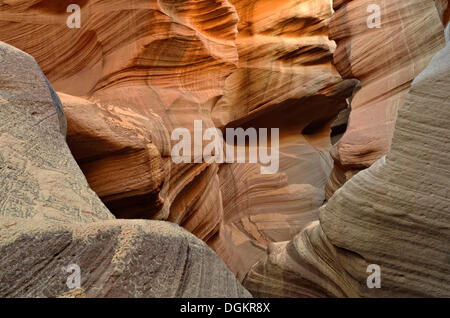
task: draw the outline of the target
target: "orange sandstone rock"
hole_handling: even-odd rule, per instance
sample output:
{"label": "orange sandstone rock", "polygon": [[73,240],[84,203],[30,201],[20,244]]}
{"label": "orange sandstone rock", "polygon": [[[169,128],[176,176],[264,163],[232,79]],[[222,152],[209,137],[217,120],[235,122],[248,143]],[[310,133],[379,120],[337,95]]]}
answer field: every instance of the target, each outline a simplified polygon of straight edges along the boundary
{"label": "orange sandstone rock", "polygon": [[[330,25],[330,38],[337,42],[337,48],[333,59],[339,71],[344,78],[356,78],[360,80],[362,88],[354,97],[347,131],[331,152],[335,163],[333,171],[327,184],[327,199],[331,196],[339,187],[359,171],[368,167],[389,151],[398,109],[403,102],[412,80],[422,71],[436,52],[444,46],[442,30],[434,2],[425,0],[393,1],[352,0],[335,2],[336,11]],[[367,21],[370,15],[367,11],[368,5],[377,4],[381,10],[381,28],[368,28]]]}
{"label": "orange sandstone rock", "polygon": [[[265,0],[149,1],[73,1],[81,6],[81,27],[73,30],[67,27],[67,2],[28,0],[0,4],[0,39],[34,55],[60,96],[68,117],[67,141],[90,185],[117,218],[149,218],[177,223],[209,243],[242,280],[251,266],[265,255],[265,248],[272,242],[289,240],[309,222],[317,219],[317,211],[325,199],[324,186],[332,168],[332,160],[329,154],[331,124],[339,112],[347,107],[346,98],[352,94],[355,80],[343,80],[331,62],[336,44],[328,39],[328,26],[332,12],[329,0],[287,0],[274,2]],[[280,129],[280,169],[276,175],[261,175],[259,164],[173,163],[171,159],[172,133],[176,128],[185,128],[194,134],[194,120],[202,120],[204,128],[251,127]]]}

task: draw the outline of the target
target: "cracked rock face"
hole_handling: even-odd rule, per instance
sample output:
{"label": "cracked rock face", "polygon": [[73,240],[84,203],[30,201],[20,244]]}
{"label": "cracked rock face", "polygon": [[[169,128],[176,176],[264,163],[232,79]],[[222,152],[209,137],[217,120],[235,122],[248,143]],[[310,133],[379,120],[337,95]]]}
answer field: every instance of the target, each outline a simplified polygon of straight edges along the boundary
{"label": "cracked rock face", "polygon": [[[2,266],[0,296],[5,297],[140,297],[249,297],[250,295],[238,282],[219,257],[203,242],[188,232],[169,222],[134,220],[112,220],[87,223],[58,224],[46,220],[38,223],[27,219],[8,226],[0,232],[0,250],[3,256],[0,265]],[[66,270],[72,263],[80,266],[81,288],[69,289],[66,282],[71,273]]]}
{"label": "cracked rock face", "polygon": [[60,107],[35,60],[30,56],[2,42],[0,54],[2,72],[1,73],[0,99],[1,105],[1,171],[1,216],[10,218],[49,219],[62,223],[79,222],[91,222],[95,220],[106,220],[114,218],[89,186],[82,172],[74,160],[61,132],[65,125]]}
{"label": "cracked rock face", "polygon": [[[0,41],[0,256],[0,297],[246,297],[251,296],[240,284],[218,256],[202,241],[176,225],[159,221],[118,220],[111,214],[88,184],[82,172],[73,158],[64,138],[65,122],[59,101],[32,57]],[[81,273],[80,289],[70,289],[66,282],[70,274],[66,268],[73,264],[79,266]]]}

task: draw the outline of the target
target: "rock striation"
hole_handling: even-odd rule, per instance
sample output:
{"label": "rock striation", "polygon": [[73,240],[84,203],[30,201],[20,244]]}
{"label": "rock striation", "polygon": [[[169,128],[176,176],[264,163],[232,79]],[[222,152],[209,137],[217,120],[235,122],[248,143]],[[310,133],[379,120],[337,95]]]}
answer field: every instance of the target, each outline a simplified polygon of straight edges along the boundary
{"label": "rock striation", "polygon": [[[65,117],[59,100],[35,61],[31,56],[11,46],[0,42],[0,255],[0,297],[246,297],[250,296],[219,257],[203,242],[177,225],[159,221],[131,220],[118,220],[111,214],[88,184],[85,177],[73,158],[65,140]],[[71,273],[66,268],[75,263],[81,270],[80,288],[70,289],[66,282]],[[105,137],[112,132],[104,130]]]}
{"label": "rock striation", "polygon": [[[387,153],[390,147],[398,109],[403,102],[412,81],[425,67],[436,52],[443,47],[442,25],[439,21],[434,2],[425,0],[391,1],[354,0],[350,1],[334,1],[335,14],[333,15],[329,30],[330,38],[336,41],[337,47],[334,56],[335,65],[343,78],[356,78],[360,80],[362,88],[355,94],[351,105],[352,109],[347,130],[343,137],[333,148],[331,153],[335,163],[332,173],[327,183],[327,198],[330,198],[335,191],[358,172],[368,167]],[[380,7],[381,23],[379,28],[369,28],[367,22],[370,18],[369,5],[376,5]]]}
{"label": "rock striation", "polygon": [[[266,259],[253,266],[243,283],[255,296],[328,297],[450,297],[450,267],[449,263],[450,219],[450,197],[447,190],[450,173],[448,168],[450,163],[448,138],[449,130],[450,83],[448,77],[450,69],[450,42],[435,55],[429,64],[414,80],[399,109],[391,147],[388,153],[368,168],[352,178],[332,196],[328,203],[320,209],[320,221],[313,222],[303,230],[291,241],[270,245]],[[367,267],[372,264],[378,265],[381,271],[381,288],[368,288],[367,281],[371,272]],[[446,33],[450,30],[447,24]]]}
{"label": "rock striation", "polygon": [[[406,0],[402,1],[352,0],[203,0],[75,1],[19,0],[0,3],[0,39],[28,54],[0,42],[0,254],[9,256],[0,260],[0,296],[101,297],[250,297],[238,280],[256,297],[385,297],[450,296],[448,164],[449,48],[442,27],[450,20],[448,0]],[[202,129],[216,128],[226,135],[227,128],[279,129],[277,173],[263,175],[260,163],[199,161],[195,151],[177,164],[173,159],[174,135],[181,127],[193,137],[200,133],[195,121],[201,121]],[[65,283],[67,266],[74,263],[82,268],[82,289],[69,290]],[[381,289],[369,289],[366,284],[370,264],[381,266]],[[80,28],[69,28],[67,6],[74,1],[80,8]],[[368,27],[369,5],[380,6],[381,28]],[[254,147],[249,142],[242,146],[249,153]],[[45,77],[31,55],[39,62]]]}
{"label": "rock striation", "polygon": [[177,128],[185,128],[194,133],[194,120],[202,120],[205,129],[214,126],[210,116],[210,109],[223,91],[224,81],[236,66],[238,57],[235,44],[237,16],[233,6],[226,1],[140,1],[134,2],[114,1],[108,2],[91,0],[79,2],[81,9],[81,28],[68,29],[66,6],[46,1],[24,1],[0,5],[1,39],[33,55],[61,97],[68,119],[67,142],[89,183],[109,209],[119,218],[131,218],[165,220],[178,223],[205,241],[216,234],[222,218],[222,208],[216,164],[174,164],[171,159],[171,150],[175,142],[171,140],[171,132]]}
{"label": "rock striation", "polygon": [[[309,222],[318,219],[317,211],[325,199],[324,185],[334,164],[328,152],[330,127],[337,114],[348,106],[346,99],[352,94],[355,80],[343,80],[332,63],[336,44],[328,39],[328,27],[332,13],[329,0],[291,0],[278,2],[275,15],[273,2],[257,0],[157,1],[81,1],[81,28],[69,29],[65,23],[69,16],[63,3],[32,0],[0,4],[0,38],[34,56],[60,96],[67,118],[67,143],[92,188],[116,217],[163,220],[179,224],[213,247],[238,277],[243,280],[250,267],[264,255],[267,245],[272,242],[289,240]],[[175,143],[170,137],[176,128],[185,128],[194,134],[194,120],[202,120],[203,128],[217,127],[221,129],[239,127],[280,128],[280,171],[273,175],[262,175],[258,164],[172,163],[171,150]]]}
{"label": "rock striation", "polygon": [[318,209],[325,200],[324,186],[332,168],[332,161],[329,153],[331,124],[341,110],[346,109],[348,105],[346,99],[352,94],[356,81],[351,79],[344,81],[331,63],[336,44],[328,39],[328,27],[332,12],[329,1],[266,1],[240,0],[232,2],[239,17],[236,45],[239,58],[237,67],[226,79],[223,94],[212,109],[211,116],[215,126],[222,128],[251,127],[258,128],[279,128],[279,173],[272,175],[261,175],[259,165],[249,164],[226,164],[221,166],[219,172],[223,204],[223,227],[220,234],[230,247],[232,257],[222,250],[221,241],[211,242],[213,246],[238,276],[242,280],[252,265],[263,256],[269,243],[289,240],[308,223],[317,219]]}

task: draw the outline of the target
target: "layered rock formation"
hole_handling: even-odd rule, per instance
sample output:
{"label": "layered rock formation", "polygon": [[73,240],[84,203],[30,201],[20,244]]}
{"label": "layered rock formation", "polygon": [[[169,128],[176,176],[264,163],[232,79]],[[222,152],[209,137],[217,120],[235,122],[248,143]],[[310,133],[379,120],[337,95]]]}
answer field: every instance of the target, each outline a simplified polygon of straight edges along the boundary
{"label": "layered rock formation", "polygon": [[[266,296],[319,297],[450,297],[450,247],[450,197],[448,191],[450,152],[448,140],[449,130],[450,82],[448,76],[450,69],[450,42],[447,46],[436,54],[424,71],[415,78],[399,109],[391,148],[387,155],[379,159],[370,168],[359,173],[338,190],[326,205],[320,209],[320,221],[309,225],[291,241],[271,245],[266,259],[253,267],[244,283],[254,295]],[[366,282],[371,272],[368,268],[372,263],[381,267],[381,288],[368,288]],[[450,32],[448,25],[445,33]]]}
{"label": "layered rock formation", "polygon": [[226,1],[210,1],[203,3],[195,1],[137,1],[133,2],[115,1],[85,1],[77,3],[81,6],[81,29],[69,29],[66,24],[67,14],[64,6],[44,1],[23,1],[0,6],[1,39],[33,55],[60,95],[68,116],[68,143],[87,178],[89,183],[116,217],[166,220],[176,222],[206,241],[215,234],[223,216],[217,175],[218,165],[174,164],[170,158],[172,146],[171,133],[176,128],[186,128],[193,133],[195,120],[202,120],[204,128],[213,127],[209,111],[223,90],[225,78],[235,67],[237,56],[235,42],[237,16],[233,7]]}
{"label": "layered rock formation", "polygon": [[[332,161],[328,152],[330,125],[339,112],[347,107],[346,98],[352,94],[354,80],[343,81],[331,62],[336,43],[328,39],[328,26],[332,12],[329,0],[293,0],[278,2],[276,15],[273,2],[249,0],[241,1],[130,1],[81,1],[81,29],[71,29],[66,26],[67,13],[64,6],[46,1],[24,1],[2,4],[0,8],[0,38],[34,56],[61,97],[68,119],[67,141],[90,185],[116,217],[165,220],[179,224],[212,246],[241,280],[252,265],[265,255],[265,249],[270,242],[289,240],[309,222],[317,219],[317,211],[325,199],[324,185],[332,168]],[[227,128],[232,127],[280,128],[280,172],[274,175],[261,175],[259,164],[174,164],[171,159],[172,133],[176,128],[185,128],[194,134],[194,120],[202,120],[204,130],[210,127]]]}
{"label": "layered rock formation", "polygon": [[[333,171],[327,184],[327,198],[331,197],[334,192],[360,170],[367,168],[388,151],[391,143],[398,108],[403,102],[411,82],[424,68],[436,52],[443,47],[442,26],[439,21],[434,2],[426,0],[391,1],[353,0],[351,1],[334,1],[335,12],[330,25],[330,38],[337,42],[337,49],[333,59],[337,68],[344,78],[358,78],[361,82],[362,88],[356,94],[352,102],[352,109],[347,130],[344,136],[333,149],[332,154],[335,163]],[[378,5],[380,9],[381,28],[369,28],[368,24],[374,11],[368,11],[369,5]]]}
{"label": "layered rock formation", "polygon": [[[88,185],[84,176],[72,156],[64,138],[66,121],[58,98],[33,58],[15,48],[0,42],[0,255],[0,297],[231,297],[245,297],[249,295],[214,252],[202,241],[175,225],[165,222],[116,220]],[[66,268],[75,263],[81,270],[81,288],[70,290],[66,283],[70,274]]]}
{"label": "layered rock formation", "polygon": [[[444,44],[442,21],[448,22],[448,1],[409,0],[401,1],[336,0],[331,7],[329,0],[205,0],[73,1],[81,7],[81,26],[73,29],[66,26],[68,1],[20,0],[0,3],[0,39],[34,56],[57,91],[67,117],[67,143],[81,170],[72,158],[60,132],[66,132],[66,123],[57,97],[30,57],[2,44],[7,71],[0,81],[2,107],[0,169],[4,191],[0,201],[0,251],[8,256],[0,265],[0,296],[215,296],[232,297],[249,295],[202,240],[208,243],[252,293],[258,296],[306,297],[383,296],[449,296],[449,277],[448,142],[448,80],[448,47],[434,58],[425,71],[412,82]],[[186,162],[174,163],[171,152],[177,141],[171,139],[180,127],[194,136],[200,133],[193,121],[201,119],[203,131],[208,128],[279,128],[277,174],[262,174],[261,164],[201,162],[194,152]],[[65,266],[75,262],[82,267],[83,289],[67,293]],[[382,289],[367,289],[368,264],[381,265]],[[381,28],[368,29],[368,4],[378,4],[381,9]],[[334,142],[343,136],[330,152],[330,128]],[[171,223],[176,223],[195,235],[197,239]],[[22,67],[14,75],[13,62]],[[250,153],[253,144],[241,147]],[[160,220],[120,220],[115,218]]]}
{"label": "layered rock formation", "polygon": [[[332,64],[332,57],[336,44],[328,39],[328,26],[332,11],[328,1],[263,1],[241,0],[232,2],[239,16],[238,33],[236,44],[239,57],[238,67],[226,80],[223,96],[217,101],[212,111],[212,118],[217,127],[233,128],[238,127],[279,128],[279,174],[262,175],[258,165],[246,164],[229,164],[221,166],[219,173],[224,211],[224,227],[221,234],[232,246],[233,256],[228,264],[242,279],[253,264],[263,256],[269,243],[288,240],[307,224],[317,218],[317,211],[324,201],[324,184],[331,170],[332,162],[328,152],[330,144],[330,125],[339,112],[347,107],[346,98],[350,96],[355,84],[353,80],[343,81]],[[214,246],[221,256],[226,254],[213,242]]]}

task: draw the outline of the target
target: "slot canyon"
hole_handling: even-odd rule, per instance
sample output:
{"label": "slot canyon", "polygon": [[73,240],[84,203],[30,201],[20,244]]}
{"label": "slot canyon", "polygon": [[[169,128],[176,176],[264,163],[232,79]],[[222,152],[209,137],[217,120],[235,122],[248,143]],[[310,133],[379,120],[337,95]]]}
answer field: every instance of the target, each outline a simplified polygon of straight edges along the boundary
{"label": "slot canyon", "polygon": [[[0,297],[219,297],[242,298],[409,297],[450,297],[450,29],[448,0],[6,0],[0,3]],[[265,173],[261,162],[193,160],[178,162],[173,161],[174,133],[179,128],[196,137],[195,120],[223,134],[224,142],[228,132],[254,129],[262,140],[261,132],[277,130],[278,134],[269,136],[272,159],[276,161],[277,173]],[[82,272],[80,288],[69,289],[66,284],[68,264],[77,264]],[[368,268],[375,263],[382,272],[381,288],[367,288]],[[369,27],[370,4],[380,8],[380,26]],[[232,147],[246,154],[263,148],[248,142]],[[73,3],[79,10],[79,26],[68,26],[76,11],[66,9]]]}

